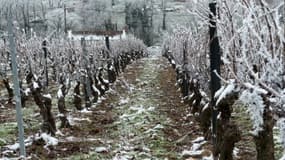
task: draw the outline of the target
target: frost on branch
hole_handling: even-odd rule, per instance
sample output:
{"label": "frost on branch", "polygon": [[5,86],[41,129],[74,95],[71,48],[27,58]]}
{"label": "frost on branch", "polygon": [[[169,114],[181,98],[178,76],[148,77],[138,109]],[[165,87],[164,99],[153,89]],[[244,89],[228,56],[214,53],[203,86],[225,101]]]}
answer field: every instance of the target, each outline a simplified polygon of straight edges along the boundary
{"label": "frost on branch", "polygon": [[252,134],[257,135],[258,135],[259,132],[263,130],[262,128],[263,122],[264,104],[262,97],[258,94],[256,90],[251,91],[247,90],[243,91],[240,97],[240,99],[246,106],[247,104],[247,108],[250,115],[250,117],[253,122],[253,129]]}
{"label": "frost on branch", "polygon": [[[280,140],[283,146],[284,149],[285,147],[285,118],[282,118],[278,120],[277,123],[278,128],[279,126],[280,132]],[[285,156],[284,154],[284,158],[285,160]]]}
{"label": "frost on branch", "polygon": [[230,83],[226,86],[222,86],[215,94],[215,95],[216,100],[217,98],[216,105],[220,105],[218,104],[229,95],[233,93],[235,88],[234,81],[235,80],[230,80]]}

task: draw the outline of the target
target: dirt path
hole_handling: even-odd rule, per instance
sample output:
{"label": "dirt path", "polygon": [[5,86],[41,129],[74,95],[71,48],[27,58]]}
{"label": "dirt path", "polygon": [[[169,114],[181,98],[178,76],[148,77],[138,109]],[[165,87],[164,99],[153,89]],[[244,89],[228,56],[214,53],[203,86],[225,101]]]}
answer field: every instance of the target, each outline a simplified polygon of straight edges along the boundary
{"label": "dirt path", "polygon": [[[175,83],[175,74],[165,59],[163,59],[159,53],[151,53],[153,54],[150,58],[145,58],[131,65],[123,76],[119,80],[120,86],[125,86],[124,89],[114,89],[120,91],[117,93],[118,99],[108,104],[104,104],[107,106],[113,106],[112,114],[116,117],[114,121],[109,127],[105,128],[109,134],[106,134],[105,138],[112,141],[109,146],[105,146],[109,153],[105,155],[111,158],[119,160],[132,159],[182,159],[182,153],[184,149],[191,150],[192,142],[190,141],[197,138],[201,133],[198,128],[198,126],[194,124],[192,115],[188,114],[187,107],[180,102],[179,93],[174,85]],[[205,144],[207,143],[201,139],[201,143]],[[203,153],[208,157],[210,153]]]}
{"label": "dirt path", "polygon": [[[92,111],[78,113],[73,107],[68,105],[68,110],[71,112],[69,118],[74,126],[70,129],[61,129],[57,137],[60,143],[47,149],[42,146],[42,142],[35,143],[26,149],[33,159],[98,159],[127,160],[148,160],[187,159],[189,154],[198,159],[206,159],[210,159],[211,154],[208,149],[209,145],[201,136],[202,134],[192,115],[190,113],[187,106],[180,102],[179,93],[175,85],[175,73],[166,60],[162,58],[158,49],[152,51],[151,56],[140,60],[128,66],[126,71],[121,75],[116,83],[111,87],[112,89],[101,103],[94,105]],[[32,131],[28,131],[29,134],[36,134]]]}

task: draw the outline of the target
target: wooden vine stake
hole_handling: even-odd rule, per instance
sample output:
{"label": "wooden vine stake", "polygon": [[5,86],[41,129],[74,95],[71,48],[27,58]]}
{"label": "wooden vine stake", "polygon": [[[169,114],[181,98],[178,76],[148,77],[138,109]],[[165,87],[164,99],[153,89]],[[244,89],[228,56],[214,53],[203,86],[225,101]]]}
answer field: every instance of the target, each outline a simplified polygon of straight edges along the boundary
{"label": "wooden vine stake", "polygon": [[221,85],[220,78],[216,75],[215,70],[219,75],[220,73],[221,58],[219,42],[217,35],[216,22],[216,2],[213,2],[209,4],[210,12],[209,19],[210,17],[209,35],[210,33],[210,63],[211,79],[210,83],[211,97],[212,117],[212,137],[214,148],[218,147],[217,146],[217,113],[218,113],[214,96],[216,91],[220,89]]}

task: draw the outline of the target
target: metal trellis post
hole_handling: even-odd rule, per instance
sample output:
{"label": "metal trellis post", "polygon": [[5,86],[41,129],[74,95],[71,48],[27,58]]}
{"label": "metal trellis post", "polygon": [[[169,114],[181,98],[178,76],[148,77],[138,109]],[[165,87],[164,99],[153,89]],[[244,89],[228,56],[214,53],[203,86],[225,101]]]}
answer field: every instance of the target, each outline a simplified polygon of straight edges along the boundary
{"label": "metal trellis post", "polygon": [[20,89],[18,77],[18,72],[16,58],[16,47],[14,39],[13,27],[12,22],[12,17],[11,12],[9,16],[8,29],[9,37],[9,41],[11,56],[12,68],[13,78],[14,92],[16,104],[16,114],[19,136],[20,152],[20,156],[25,157],[26,157],[25,145],[24,140],[24,134],[23,119],[21,107],[22,107],[21,100]]}

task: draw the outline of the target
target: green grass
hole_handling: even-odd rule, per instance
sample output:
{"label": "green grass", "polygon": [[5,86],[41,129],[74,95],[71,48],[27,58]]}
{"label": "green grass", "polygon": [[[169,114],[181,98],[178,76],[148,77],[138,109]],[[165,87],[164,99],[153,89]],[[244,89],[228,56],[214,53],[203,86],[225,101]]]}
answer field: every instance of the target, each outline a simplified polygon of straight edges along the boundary
{"label": "green grass", "polygon": [[16,135],[15,135],[17,132],[17,123],[15,122],[10,122],[6,123],[0,124],[0,147],[3,146],[13,143],[14,143],[15,139],[16,139]]}

